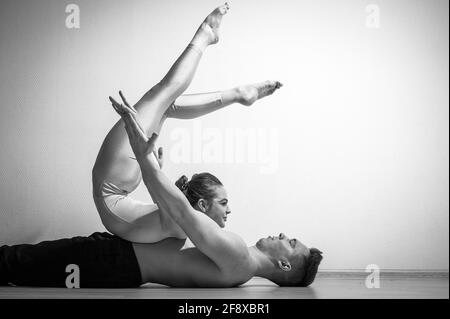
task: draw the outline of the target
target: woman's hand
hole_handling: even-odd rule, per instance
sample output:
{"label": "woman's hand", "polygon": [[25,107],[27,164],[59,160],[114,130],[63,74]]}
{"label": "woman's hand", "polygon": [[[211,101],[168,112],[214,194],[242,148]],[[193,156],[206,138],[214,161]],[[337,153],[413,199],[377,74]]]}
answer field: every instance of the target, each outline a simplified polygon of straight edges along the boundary
{"label": "woman's hand", "polygon": [[157,154],[154,149],[156,140],[158,135],[155,133],[149,138],[140,124],[137,117],[137,110],[127,102],[121,91],[118,91],[123,102],[123,104],[117,102],[111,96],[109,98],[115,110],[121,117],[125,124],[125,128],[128,135],[131,147],[137,159],[144,158],[153,152],[157,160],[160,167],[162,167],[163,157],[162,147],[159,149]]}

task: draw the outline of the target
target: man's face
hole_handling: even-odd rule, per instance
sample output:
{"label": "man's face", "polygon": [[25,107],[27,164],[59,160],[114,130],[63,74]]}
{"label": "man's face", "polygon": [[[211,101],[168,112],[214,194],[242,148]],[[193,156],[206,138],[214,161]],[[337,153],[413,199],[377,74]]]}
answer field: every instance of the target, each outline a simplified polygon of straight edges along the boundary
{"label": "man's face", "polygon": [[285,258],[291,260],[292,258],[301,254],[305,256],[309,256],[309,249],[302,243],[298,240],[294,238],[292,239],[282,233],[278,236],[269,236],[265,238],[260,239],[256,244],[256,246],[259,250],[267,255],[276,259]]}
{"label": "man's face", "polygon": [[216,187],[216,194],[214,198],[210,201],[209,206],[205,214],[217,223],[220,227],[224,228],[227,219],[227,215],[231,213],[228,202],[227,193],[223,186]]}

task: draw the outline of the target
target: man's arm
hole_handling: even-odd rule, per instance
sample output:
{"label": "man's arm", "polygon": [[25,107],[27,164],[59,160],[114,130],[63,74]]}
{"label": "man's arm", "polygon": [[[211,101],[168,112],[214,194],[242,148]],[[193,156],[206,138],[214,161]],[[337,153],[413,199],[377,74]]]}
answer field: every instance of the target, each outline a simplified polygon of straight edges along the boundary
{"label": "man's arm", "polygon": [[172,218],[183,230],[199,250],[209,257],[223,270],[230,269],[244,258],[247,253],[247,248],[245,243],[240,237],[235,234],[222,229],[211,219],[204,214],[194,210],[185,196],[149,158],[149,156],[137,157],[141,170],[144,183],[148,189],[153,191],[159,205],[163,207],[163,211],[168,213]]}
{"label": "man's arm", "polygon": [[200,251],[201,251],[215,262],[222,271],[230,270],[246,257],[248,253],[247,247],[244,241],[237,235],[223,230],[211,219],[205,215],[194,210],[183,193],[173,184],[161,170],[157,162],[152,155],[154,148],[157,135],[155,134],[149,139],[140,126],[136,117],[137,113],[134,109],[125,102],[125,106],[112,100],[113,107],[121,116],[125,123],[125,128],[132,148],[141,169],[143,181],[155,201],[163,212],[167,212],[172,218],[183,230]]}

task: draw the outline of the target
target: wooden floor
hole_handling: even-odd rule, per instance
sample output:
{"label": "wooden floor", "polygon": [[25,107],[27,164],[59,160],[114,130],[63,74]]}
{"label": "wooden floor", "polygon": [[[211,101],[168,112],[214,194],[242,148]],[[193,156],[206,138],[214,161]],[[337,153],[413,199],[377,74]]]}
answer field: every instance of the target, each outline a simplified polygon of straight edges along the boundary
{"label": "wooden floor", "polygon": [[306,299],[322,298],[355,299],[401,299],[405,298],[412,299],[418,298],[449,299],[449,285],[448,272],[433,273],[425,272],[404,272],[382,273],[380,277],[380,288],[367,289],[365,285],[365,279],[367,274],[351,272],[320,272],[313,285],[307,288],[297,288],[279,287],[262,278],[255,278],[238,288],[224,289],[209,289],[191,288],[187,289],[169,288],[160,285],[148,284],[136,289],[78,289],[7,287],[0,287],[0,299],[13,298],[90,298],[99,299],[103,298],[118,299],[128,298],[137,299],[218,299]]}

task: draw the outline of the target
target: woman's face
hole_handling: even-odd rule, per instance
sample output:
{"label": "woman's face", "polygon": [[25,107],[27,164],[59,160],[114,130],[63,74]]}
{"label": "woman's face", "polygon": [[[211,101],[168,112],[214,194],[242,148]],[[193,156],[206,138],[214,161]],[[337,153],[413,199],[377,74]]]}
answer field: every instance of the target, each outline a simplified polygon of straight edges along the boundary
{"label": "woman's face", "polygon": [[208,216],[218,224],[222,228],[224,228],[227,219],[227,215],[231,213],[228,203],[227,193],[223,186],[218,186],[215,191],[216,193],[214,198],[209,201],[207,209],[204,213]]}

